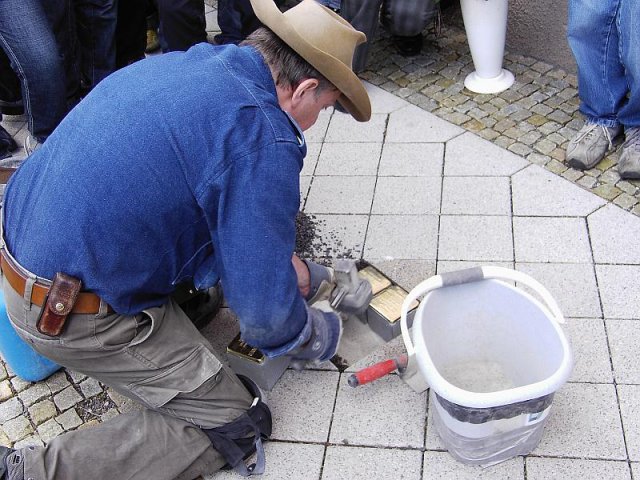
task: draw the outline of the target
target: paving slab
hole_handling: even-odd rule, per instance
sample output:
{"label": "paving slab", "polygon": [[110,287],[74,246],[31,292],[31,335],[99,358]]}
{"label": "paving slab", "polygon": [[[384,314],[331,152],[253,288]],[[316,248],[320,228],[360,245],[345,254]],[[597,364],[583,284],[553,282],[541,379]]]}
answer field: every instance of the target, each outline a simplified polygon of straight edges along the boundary
{"label": "paving slab", "polygon": [[372,108],[372,113],[382,113],[387,114],[407,106],[410,105],[407,101],[400,98],[366,81],[365,86],[371,102]]}
{"label": "paving slab", "polygon": [[436,256],[436,244],[438,236],[438,217],[434,215],[374,215],[370,217],[363,257],[370,261],[402,259],[435,260]]}
{"label": "paving slab", "polygon": [[374,193],[376,177],[336,176],[330,177],[314,177],[307,199],[305,207],[305,213],[369,214]]}
{"label": "paving slab", "polygon": [[409,143],[422,142],[445,142],[464,132],[464,130],[429,113],[412,105],[410,105],[390,113],[387,127],[386,142],[398,143],[409,142]]}
{"label": "paving slab", "polygon": [[495,261],[514,261],[511,219],[506,216],[495,216],[441,215],[440,220],[440,231],[438,247],[438,258],[444,260]]}
{"label": "paving slab", "polygon": [[304,160],[303,168],[300,173],[301,176],[309,176],[313,175],[315,170],[316,166],[323,144],[321,143],[307,143],[307,154]]}
{"label": "paving slab", "polygon": [[385,137],[385,133],[388,116],[387,114],[372,114],[371,118],[366,124],[366,128],[363,128],[363,124],[354,120],[351,116],[339,112],[335,112],[331,119],[328,130],[326,135],[325,142],[343,142],[358,143],[369,142],[382,143]]}
{"label": "paving slab", "polygon": [[[574,382],[603,383],[613,383],[613,376],[609,348],[603,320],[598,318],[566,318],[566,323],[561,327],[570,343],[573,356],[574,365],[569,381]],[[609,339],[611,333],[609,328]]]}
{"label": "paving slab", "polygon": [[382,150],[378,173],[379,176],[409,176],[413,177],[428,176],[440,177],[442,174],[444,155],[444,143],[385,143]]}
{"label": "paving slab", "polygon": [[640,232],[640,218],[613,205],[607,205],[590,215],[587,219],[595,263],[620,264],[640,264],[640,250],[639,246]]}
{"label": "paving slab", "polygon": [[382,142],[360,143],[357,144],[348,142],[344,143],[325,143],[321,151],[315,172],[317,176],[328,175],[349,175],[353,176],[366,175],[376,175],[378,170],[382,146]]}
{"label": "paving slab", "polygon": [[620,405],[620,410],[625,436],[629,459],[633,461],[640,461],[640,385],[618,385],[617,389]]}
{"label": "paving slab", "polygon": [[371,213],[385,215],[401,214],[418,215],[437,214],[440,210],[440,196],[442,180],[437,177],[379,177],[377,183]]}
{"label": "paving slab", "polygon": [[536,165],[531,165],[512,176],[513,206],[514,215],[527,216],[586,216],[606,204],[603,199],[575,185],[567,180],[557,176]]}
{"label": "paving slab", "polygon": [[513,225],[516,262],[569,263],[592,263],[592,256],[586,224],[584,218],[524,217],[513,217]]}
{"label": "paving slab", "polygon": [[577,457],[597,459],[625,460],[627,458],[615,387],[610,384],[569,383],[563,386],[554,396],[550,417],[547,422],[541,442],[534,451],[535,455],[562,457]]}
{"label": "paving slab", "polygon": [[517,155],[495,145],[490,142],[471,133],[467,132],[447,142],[446,147],[444,174],[448,176],[509,176],[526,167],[530,164]]}
{"label": "paving slab", "polygon": [[594,480],[606,479],[613,480],[632,480],[628,463],[623,461],[613,461],[570,459],[543,458],[530,457],[526,459],[526,475],[527,480],[560,480],[571,479]]}
{"label": "paving slab", "polygon": [[424,428],[426,412],[426,394],[417,394],[405,384],[392,376],[387,376],[361,388],[351,388],[343,378],[339,385],[329,440],[334,444],[367,446],[420,448],[424,441]]}
{"label": "paving slab", "polygon": [[640,342],[640,320],[622,320],[606,319],[606,325],[611,353],[611,358],[615,379],[618,384],[626,383],[633,384],[640,384],[640,362],[638,362],[638,354]]}
{"label": "paving slab", "polygon": [[524,463],[522,457],[517,457],[497,465],[491,467],[485,468],[479,466],[465,465],[457,461],[447,452],[438,452],[428,451],[424,453],[423,480],[449,479],[464,480],[524,480]]}
{"label": "paving slab", "polygon": [[310,143],[323,142],[326,136],[330,120],[334,112],[334,109],[330,108],[320,112],[317,120],[315,124],[304,133],[305,140],[308,144]]}
{"label": "paving slab", "polygon": [[339,372],[315,371],[301,371],[287,370],[271,392],[265,392],[265,400],[271,409],[273,420],[273,438],[277,440],[312,442],[327,442],[337,387],[340,376]]}
{"label": "paving slab", "polygon": [[313,252],[315,257],[322,258],[351,258],[356,259],[361,258],[369,219],[368,215],[328,215],[318,214],[313,216],[313,220],[315,227],[317,240],[313,246]]}
{"label": "paving slab", "polygon": [[442,207],[441,212],[445,214],[490,215],[511,215],[511,200],[510,183],[508,177],[490,177],[486,176],[470,177],[462,177],[448,176],[443,179]]}
{"label": "paving slab", "polygon": [[539,282],[548,290],[559,305],[564,317],[600,317],[602,313],[599,296],[599,291],[593,266],[589,264],[543,263],[536,263],[516,262],[516,269],[529,275]]}
{"label": "paving slab", "polygon": [[606,318],[615,318],[640,319],[640,266],[634,265],[596,265],[596,271],[602,302],[604,314]]}
{"label": "paving slab", "polygon": [[[258,478],[262,480],[319,480],[325,448],[321,445],[280,442],[265,442],[265,448],[266,466],[265,473]],[[232,471],[221,471],[211,475],[204,476],[203,480],[235,480],[242,478],[238,474]],[[255,462],[255,457],[250,460]]]}
{"label": "paving slab", "polygon": [[341,446],[328,446],[322,473],[322,480],[395,480],[401,478],[405,480],[421,480],[422,451],[417,450],[384,449]]}

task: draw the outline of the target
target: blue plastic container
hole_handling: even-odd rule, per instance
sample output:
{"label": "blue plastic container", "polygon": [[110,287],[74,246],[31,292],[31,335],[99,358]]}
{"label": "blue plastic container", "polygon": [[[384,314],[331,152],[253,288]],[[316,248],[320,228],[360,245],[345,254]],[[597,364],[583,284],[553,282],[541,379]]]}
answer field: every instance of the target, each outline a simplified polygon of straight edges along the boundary
{"label": "blue plastic container", "polygon": [[4,360],[16,374],[18,376],[26,381],[35,382],[46,378],[61,368],[60,366],[38,353],[29,345],[18,336],[9,320],[2,291],[0,288],[0,351]]}

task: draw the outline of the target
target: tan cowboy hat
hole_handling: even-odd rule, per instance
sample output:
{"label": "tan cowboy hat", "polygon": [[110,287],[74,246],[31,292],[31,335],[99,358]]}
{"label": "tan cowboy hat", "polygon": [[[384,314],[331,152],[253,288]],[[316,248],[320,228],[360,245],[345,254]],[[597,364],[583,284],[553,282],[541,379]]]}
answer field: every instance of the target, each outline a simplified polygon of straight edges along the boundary
{"label": "tan cowboy hat", "polygon": [[369,97],[362,83],[352,70],[352,59],[356,46],[366,41],[366,36],[352,27],[347,21],[314,0],[304,0],[284,13],[279,10],[273,0],[251,0],[251,4],[258,19],[334,85],[342,94],[337,101],[358,121],[369,121],[371,114],[371,107]]}

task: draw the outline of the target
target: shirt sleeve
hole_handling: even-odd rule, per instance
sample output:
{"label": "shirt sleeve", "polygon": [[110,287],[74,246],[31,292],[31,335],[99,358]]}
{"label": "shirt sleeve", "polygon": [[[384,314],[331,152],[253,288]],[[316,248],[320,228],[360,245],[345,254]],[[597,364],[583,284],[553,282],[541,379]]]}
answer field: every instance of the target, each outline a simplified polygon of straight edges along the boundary
{"label": "shirt sleeve", "polygon": [[299,184],[299,172],[305,146],[287,141],[275,142],[233,161],[218,177],[211,181],[202,198],[213,241],[217,269],[220,275],[227,302],[238,317],[243,340],[261,350],[269,356],[278,356],[294,349],[309,338],[307,306],[297,287],[297,277],[291,259],[294,252],[296,231],[295,222],[300,203]]}

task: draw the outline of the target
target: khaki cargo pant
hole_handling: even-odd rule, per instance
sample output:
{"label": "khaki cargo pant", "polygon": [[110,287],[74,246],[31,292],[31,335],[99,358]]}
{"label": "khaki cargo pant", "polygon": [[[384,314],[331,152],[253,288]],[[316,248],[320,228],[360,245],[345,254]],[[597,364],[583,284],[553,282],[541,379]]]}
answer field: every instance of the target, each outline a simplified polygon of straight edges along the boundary
{"label": "khaki cargo pant", "polygon": [[146,407],[142,412],[123,414],[97,426],[69,432],[54,439],[44,447],[28,447],[21,449],[24,459],[24,478],[35,480],[171,479],[191,480],[202,474],[214,472],[226,463],[212,447],[209,438],[197,427],[214,428],[233,421],[250,407],[253,399],[232,371],[219,361],[208,343],[174,301],[131,317],[116,314],[70,315],[61,337],[53,338],[40,334],[35,327],[40,308],[19,295],[2,277],[2,282],[8,314],[18,334],[43,355],[64,366],[92,377]]}

